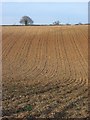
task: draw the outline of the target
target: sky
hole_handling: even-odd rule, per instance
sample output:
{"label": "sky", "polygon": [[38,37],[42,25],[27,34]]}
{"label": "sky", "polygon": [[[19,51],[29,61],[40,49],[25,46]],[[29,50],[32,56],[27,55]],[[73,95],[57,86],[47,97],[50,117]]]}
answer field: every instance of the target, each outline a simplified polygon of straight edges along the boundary
{"label": "sky", "polygon": [[[9,24],[12,25],[19,24],[19,22],[22,16],[29,16],[34,22],[34,24],[49,24],[53,23],[53,22],[58,20],[62,23],[64,24],[68,23],[75,24],[80,22],[83,23],[88,23],[88,3],[86,2],[56,2],[57,3],[53,2],[41,2],[43,3],[39,2],[3,2],[2,5],[2,24],[9,25]],[[0,12],[0,16],[1,18],[1,14]]]}
{"label": "sky", "polygon": [[88,2],[90,0],[12,0],[14,1],[10,0],[0,0],[0,1],[5,2]]}

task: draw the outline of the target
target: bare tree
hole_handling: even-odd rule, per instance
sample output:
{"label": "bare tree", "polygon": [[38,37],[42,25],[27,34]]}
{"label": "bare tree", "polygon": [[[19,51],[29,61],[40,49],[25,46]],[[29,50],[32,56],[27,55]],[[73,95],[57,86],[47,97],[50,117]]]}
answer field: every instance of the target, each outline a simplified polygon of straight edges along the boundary
{"label": "bare tree", "polygon": [[66,23],[66,25],[72,25],[70,23]]}
{"label": "bare tree", "polygon": [[82,25],[82,23],[80,22],[77,24]]}
{"label": "bare tree", "polygon": [[34,22],[31,18],[27,16],[23,16],[20,21],[20,23],[26,25],[33,24]]}
{"label": "bare tree", "polygon": [[57,21],[53,22],[53,25],[59,25],[60,23],[60,21]]}

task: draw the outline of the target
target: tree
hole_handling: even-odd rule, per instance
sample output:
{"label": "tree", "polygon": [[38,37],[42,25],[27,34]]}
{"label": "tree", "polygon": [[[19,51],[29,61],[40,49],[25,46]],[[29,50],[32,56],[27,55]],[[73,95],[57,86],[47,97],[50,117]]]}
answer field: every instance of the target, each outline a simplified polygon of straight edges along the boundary
{"label": "tree", "polygon": [[59,25],[60,23],[60,21],[57,21],[53,22],[53,25]]}
{"label": "tree", "polygon": [[82,25],[82,23],[80,22],[77,24]]}
{"label": "tree", "polygon": [[70,23],[66,23],[66,25],[72,25]]}
{"label": "tree", "polygon": [[31,24],[35,23],[34,22],[31,18],[27,16],[23,16],[20,21],[20,23],[26,25],[24,26]]}

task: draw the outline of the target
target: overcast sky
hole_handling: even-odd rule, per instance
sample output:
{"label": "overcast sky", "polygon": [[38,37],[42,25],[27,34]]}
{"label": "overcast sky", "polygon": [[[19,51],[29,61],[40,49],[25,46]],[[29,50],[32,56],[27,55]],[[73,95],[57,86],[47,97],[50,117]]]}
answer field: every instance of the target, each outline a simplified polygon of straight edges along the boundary
{"label": "overcast sky", "polygon": [[[65,3],[67,2],[61,3],[39,3],[41,2],[37,3],[23,2],[5,2],[7,3],[3,3],[2,8],[2,24],[19,24],[19,21],[21,17],[25,15],[29,16],[33,19],[35,24],[48,24],[52,23],[56,20],[58,20],[62,23],[72,23],[72,24],[81,22],[83,23],[87,23],[88,21],[88,3],[82,2],[81,3],[77,2],[77,3],[75,2],[71,3],[69,2]],[[0,16],[1,18],[1,13]]]}

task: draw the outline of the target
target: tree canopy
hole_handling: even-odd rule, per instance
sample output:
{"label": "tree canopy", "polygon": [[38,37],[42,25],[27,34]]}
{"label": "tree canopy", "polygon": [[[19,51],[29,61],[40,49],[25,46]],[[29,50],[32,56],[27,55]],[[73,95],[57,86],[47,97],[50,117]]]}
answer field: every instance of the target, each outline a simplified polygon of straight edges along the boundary
{"label": "tree canopy", "polygon": [[24,16],[20,19],[20,23],[26,25],[33,24],[35,22],[28,16]]}

